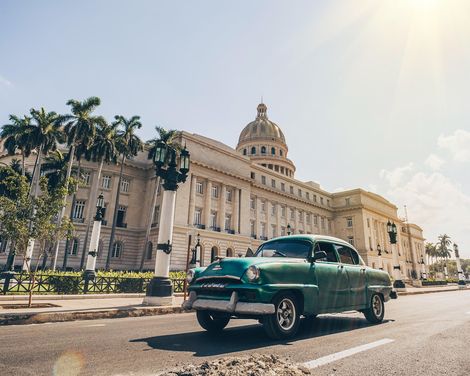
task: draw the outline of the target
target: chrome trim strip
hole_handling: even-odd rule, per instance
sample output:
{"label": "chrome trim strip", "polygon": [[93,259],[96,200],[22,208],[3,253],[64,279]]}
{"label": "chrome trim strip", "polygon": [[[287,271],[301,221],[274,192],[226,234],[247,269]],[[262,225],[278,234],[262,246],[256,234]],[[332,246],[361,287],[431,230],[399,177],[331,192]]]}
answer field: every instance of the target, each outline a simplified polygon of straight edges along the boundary
{"label": "chrome trim strip", "polygon": [[209,279],[224,279],[222,278],[237,280],[241,280],[241,278],[239,277],[229,275],[225,275],[223,276],[208,276],[200,277],[196,279],[196,282]]}

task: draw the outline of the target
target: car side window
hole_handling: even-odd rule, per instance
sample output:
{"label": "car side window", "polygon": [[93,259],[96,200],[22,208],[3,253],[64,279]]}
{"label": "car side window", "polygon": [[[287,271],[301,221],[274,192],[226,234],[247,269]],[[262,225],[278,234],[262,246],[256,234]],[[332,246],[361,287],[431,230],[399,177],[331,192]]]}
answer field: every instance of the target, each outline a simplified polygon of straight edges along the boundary
{"label": "car side window", "polygon": [[316,244],[318,246],[320,251],[324,251],[327,255],[327,258],[322,261],[333,262],[338,262],[334,246],[333,244],[326,242],[320,242]]}
{"label": "car side window", "polygon": [[354,265],[357,264],[354,260],[352,255],[351,252],[350,248],[347,247],[342,245],[338,245],[336,244],[335,246],[340,258],[341,263]]}

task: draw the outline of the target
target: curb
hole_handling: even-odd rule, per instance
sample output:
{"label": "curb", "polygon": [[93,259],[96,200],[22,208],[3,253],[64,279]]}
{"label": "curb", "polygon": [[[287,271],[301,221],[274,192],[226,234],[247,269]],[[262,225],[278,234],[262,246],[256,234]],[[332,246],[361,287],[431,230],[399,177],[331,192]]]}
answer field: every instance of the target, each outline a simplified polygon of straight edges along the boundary
{"label": "curb", "polygon": [[[143,297],[147,294],[143,293],[124,293],[120,294],[119,293],[115,294],[88,294],[52,295],[33,295],[33,301],[42,300],[70,300],[93,299],[102,299],[125,298],[136,298]],[[0,295],[0,302],[5,301],[27,301],[29,297],[26,293],[22,295]],[[176,293],[172,296],[183,296],[183,293]]]}
{"label": "curb", "polygon": [[402,292],[398,292],[398,296],[416,295],[434,293],[450,292],[461,291],[465,291],[468,289],[462,289],[457,288],[453,289],[438,290],[424,291],[418,291],[408,292],[406,291]]}
{"label": "curb", "polygon": [[147,316],[153,316],[189,312],[184,310],[183,310],[181,306],[167,306],[165,307],[157,307],[149,308],[145,307],[139,308],[111,309],[91,311],[52,312],[38,313],[13,313],[0,315],[0,326],[5,325],[14,325],[37,324],[52,322],[61,322],[81,320],[90,320],[112,318],[138,317]]}

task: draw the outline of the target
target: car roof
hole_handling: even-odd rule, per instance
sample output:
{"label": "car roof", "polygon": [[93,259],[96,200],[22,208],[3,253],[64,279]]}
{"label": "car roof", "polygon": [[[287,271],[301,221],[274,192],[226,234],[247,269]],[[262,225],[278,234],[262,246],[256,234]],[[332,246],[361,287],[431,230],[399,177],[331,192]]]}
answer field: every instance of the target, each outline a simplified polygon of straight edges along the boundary
{"label": "car roof", "polygon": [[354,246],[347,242],[339,238],[324,235],[308,234],[299,234],[297,235],[290,235],[271,239],[265,242],[268,242],[282,239],[299,240],[308,240],[313,242],[318,241],[322,241],[338,243],[352,248],[356,250],[357,251]]}

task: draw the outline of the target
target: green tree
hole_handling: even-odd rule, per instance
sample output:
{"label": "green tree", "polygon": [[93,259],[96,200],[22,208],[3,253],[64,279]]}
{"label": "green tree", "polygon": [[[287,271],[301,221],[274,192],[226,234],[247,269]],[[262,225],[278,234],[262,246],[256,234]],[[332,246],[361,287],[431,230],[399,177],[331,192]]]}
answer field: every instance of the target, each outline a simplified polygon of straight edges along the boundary
{"label": "green tree", "polygon": [[[102,103],[98,97],[91,97],[81,102],[73,99],[70,100],[65,103],[71,107],[71,114],[63,116],[66,122],[64,129],[67,136],[67,143],[69,147],[69,158],[65,181],[69,182],[77,146],[82,151],[87,149],[91,144],[95,134],[95,127],[105,121],[103,117],[93,115],[94,110]],[[56,270],[57,256],[58,256],[59,242],[56,242],[52,266],[52,269]],[[59,228],[65,213],[66,203],[66,197],[59,214],[58,223]]]}
{"label": "green tree", "polygon": [[[90,202],[92,203],[96,202],[98,195],[98,191],[100,187],[100,182],[102,170],[104,163],[116,163],[117,155],[116,143],[117,135],[117,126],[114,124],[109,124],[106,122],[102,122],[96,129],[96,134],[92,144],[85,154],[85,158],[99,163],[97,174],[93,182],[93,186],[91,190]],[[93,222],[94,211],[90,210],[88,214],[87,224],[80,265],[80,269],[83,269],[85,260],[85,256],[87,253],[88,239],[90,228]]]}
{"label": "green tree", "polygon": [[[157,145],[161,142],[165,143],[169,147],[180,149],[180,144],[176,140],[176,138],[179,133],[177,130],[166,130],[162,127],[156,126],[155,128],[157,132],[157,137],[147,141],[146,146],[148,150],[148,159],[154,159],[156,151]],[[147,223],[146,234],[144,245],[142,252],[139,270],[142,271],[144,263],[145,257],[148,247],[153,218],[155,214],[155,209],[157,197],[158,188],[160,184],[160,177],[155,178],[155,186],[153,192],[152,203],[149,209],[148,219]],[[170,153],[167,153],[167,160],[169,157]]]}
{"label": "green tree", "polygon": [[140,138],[135,134],[136,130],[142,127],[139,116],[134,116],[129,119],[119,115],[118,114],[115,118],[114,126],[123,128],[118,128],[116,142],[116,147],[121,159],[120,163],[121,163],[117,190],[114,209],[113,220],[106,263],[106,270],[109,270],[111,254],[113,248],[116,228],[119,202],[122,177],[123,173],[123,169],[126,159],[136,156],[139,151],[143,150],[143,144]]}

